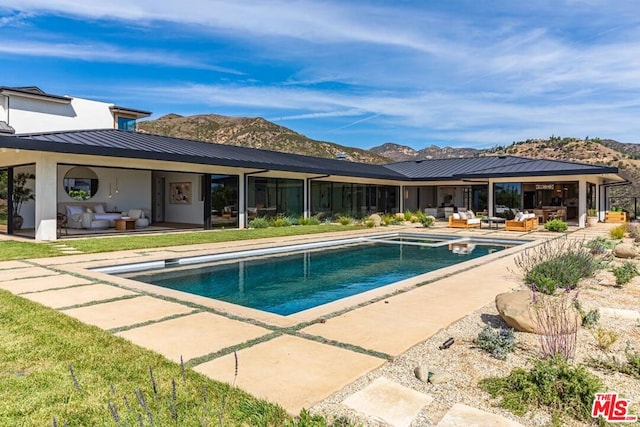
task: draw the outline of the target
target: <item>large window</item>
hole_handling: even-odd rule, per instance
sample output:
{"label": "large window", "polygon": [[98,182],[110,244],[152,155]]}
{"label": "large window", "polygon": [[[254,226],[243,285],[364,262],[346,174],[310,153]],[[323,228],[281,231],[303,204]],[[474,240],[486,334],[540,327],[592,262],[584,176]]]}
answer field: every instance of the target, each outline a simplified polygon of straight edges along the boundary
{"label": "large window", "polygon": [[596,193],[596,185],[592,183],[587,183],[587,209],[597,209],[597,205],[596,200],[597,200]]}
{"label": "large window", "polygon": [[250,176],[248,182],[248,203],[247,208],[249,217],[259,216],[260,217],[271,217],[280,214],[293,217],[297,217],[302,215],[303,203],[303,180],[272,178],[266,178]]}
{"label": "large window", "polygon": [[238,194],[239,180],[238,176],[216,175],[211,175],[211,218],[213,227],[238,226]]}
{"label": "large window", "polygon": [[397,213],[399,208],[399,186],[385,186],[332,182],[311,181],[311,215],[331,216],[344,215],[360,218],[375,213]]}
{"label": "large window", "polygon": [[514,216],[516,210],[522,210],[522,187],[521,183],[496,183],[494,186],[494,198],[495,202],[494,211],[495,215],[509,218]]}

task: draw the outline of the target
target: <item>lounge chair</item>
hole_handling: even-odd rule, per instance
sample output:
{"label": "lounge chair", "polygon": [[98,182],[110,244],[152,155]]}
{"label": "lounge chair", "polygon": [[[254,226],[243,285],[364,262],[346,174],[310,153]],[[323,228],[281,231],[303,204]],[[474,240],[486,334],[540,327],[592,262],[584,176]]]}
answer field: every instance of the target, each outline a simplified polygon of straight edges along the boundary
{"label": "lounge chair", "polygon": [[464,212],[453,213],[449,218],[449,228],[475,228],[481,226],[481,219],[476,217],[473,211],[468,211]]}
{"label": "lounge chair", "polygon": [[525,232],[532,231],[537,229],[539,225],[537,216],[533,213],[528,214],[520,213],[512,220],[505,221],[505,229],[508,231],[516,231]]}

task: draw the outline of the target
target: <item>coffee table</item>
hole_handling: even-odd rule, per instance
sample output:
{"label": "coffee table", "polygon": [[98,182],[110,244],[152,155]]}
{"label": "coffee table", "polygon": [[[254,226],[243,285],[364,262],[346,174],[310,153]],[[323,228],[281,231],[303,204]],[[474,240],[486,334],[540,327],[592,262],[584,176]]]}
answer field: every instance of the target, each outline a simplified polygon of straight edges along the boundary
{"label": "coffee table", "polygon": [[504,219],[506,218],[494,217],[491,217],[487,218],[483,218],[481,221],[481,229],[483,223],[488,225],[488,228],[493,228],[498,229],[500,225],[500,224],[504,225],[506,220]]}
{"label": "coffee table", "polygon": [[115,229],[120,231],[131,230],[135,230],[136,219],[125,218],[115,219]]}

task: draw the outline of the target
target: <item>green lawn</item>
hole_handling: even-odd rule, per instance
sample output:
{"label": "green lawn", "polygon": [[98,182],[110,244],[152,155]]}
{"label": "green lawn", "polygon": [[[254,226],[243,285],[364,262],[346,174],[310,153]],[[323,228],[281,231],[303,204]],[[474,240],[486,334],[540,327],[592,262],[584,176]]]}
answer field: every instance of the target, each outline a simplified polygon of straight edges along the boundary
{"label": "green lawn", "polygon": [[[122,425],[150,425],[149,416],[150,412],[155,426],[219,426],[219,415],[224,426],[279,426],[289,423],[289,418],[283,409],[195,373],[187,368],[183,379],[181,366],[167,360],[155,353],[141,348],[98,328],[85,325],[60,313],[4,291],[0,292],[0,426],[52,426],[54,416],[59,426],[109,426],[117,426],[108,406],[110,402],[114,405]],[[151,365],[157,388],[157,398],[154,392],[149,369]],[[173,396],[172,378],[176,384],[175,400]],[[140,404],[141,393],[148,411]],[[220,410],[224,394],[226,406]],[[71,374],[71,364],[77,384]],[[139,424],[138,416],[142,418],[143,424]]]}
{"label": "green lawn", "polygon": [[[193,244],[212,243],[274,237],[292,236],[361,229],[357,226],[323,225],[302,226],[256,229],[213,230],[209,231],[159,234],[85,238],[81,239],[64,239],[59,241],[86,253],[110,252],[119,250],[142,249]],[[63,254],[58,250],[47,244],[24,241],[1,241],[0,246],[0,261],[58,256]]]}

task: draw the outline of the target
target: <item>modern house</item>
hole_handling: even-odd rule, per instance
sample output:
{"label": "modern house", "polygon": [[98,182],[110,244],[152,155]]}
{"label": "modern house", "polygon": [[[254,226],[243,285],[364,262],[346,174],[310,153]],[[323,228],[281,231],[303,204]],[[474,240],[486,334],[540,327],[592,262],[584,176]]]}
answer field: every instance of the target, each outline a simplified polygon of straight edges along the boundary
{"label": "modern house", "polygon": [[[35,228],[35,238],[39,240],[56,240],[57,212],[64,212],[64,205],[102,203],[107,211],[145,209],[154,223],[188,224],[208,229],[223,220],[225,225],[244,228],[252,217],[278,215],[298,216],[347,214],[357,216],[377,212],[394,213],[409,209],[431,209],[436,216],[444,215],[449,207],[465,207],[494,214],[505,208],[528,209],[546,205],[566,207],[566,219],[583,226],[587,209],[606,210],[607,187],[625,181],[617,175],[617,168],[558,161],[531,159],[508,156],[434,160],[377,165],[365,164],[187,140],[113,129],[0,136],[0,175],[6,175],[7,232],[12,234],[11,199],[13,177],[21,173],[34,174],[35,201],[23,206],[24,228]],[[84,191],[80,199],[73,191]]]}
{"label": "modern house", "polygon": [[[455,208],[465,208],[500,215],[513,209],[532,209],[545,206],[562,208],[566,220],[583,227],[587,210],[607,211],[607,188],[626,183],[614,167],[506,156],[427,160],[374,165],[202,142],[134,132],[129,125],[120,130],[121,118],[135,120],[151,113],[100,103],[101,129],[85,129],[92,119],[91,109],[80,108],[86,100],[74,102],[74,98],[46,95],[35,89],[1,88],[0,95],[31,101],[62,103],[65,107],[59,123],[48,125],[47,131],[24,130],[26,119],[16,121],[15,100],[2,111],[11,113],[5,123],[16,130],[16,134],[0,134],[0,181],[7,188],[0,192],[0,232],[23,233],[13,225],[13,178],[21,175],[30,177],[27,184],[35,194],[35,200],[25,202],[18,213],[23,219],[22,227],[38,240],[55,240],[58,236],[58,213],[69,215],[70,205],[94,212],[96,207],[117,217],[121,211],[144,211],[152,223],[206,229],[222,226],[244,228],[252,218],[260,216],[329,216],[344,214],[358,217],[376,213],[392,213],[419,209],[443,218]],[[78,222],[87,233],[110,225],[106,221]],[[56,115],[33,108],[33,122]],[[76,111],[77,130],[59,130],[72,127],[70,110]]]}
{"label": "modern house", "polygon": [[150,112],[123,107],[108,103],[75,97],[55,95],[46,93],[37,87],[12,87],[0,86],[0,134],[28,133],[90,129],[113,128],[127,130],[135,130],[136,120],[151,116]]}

